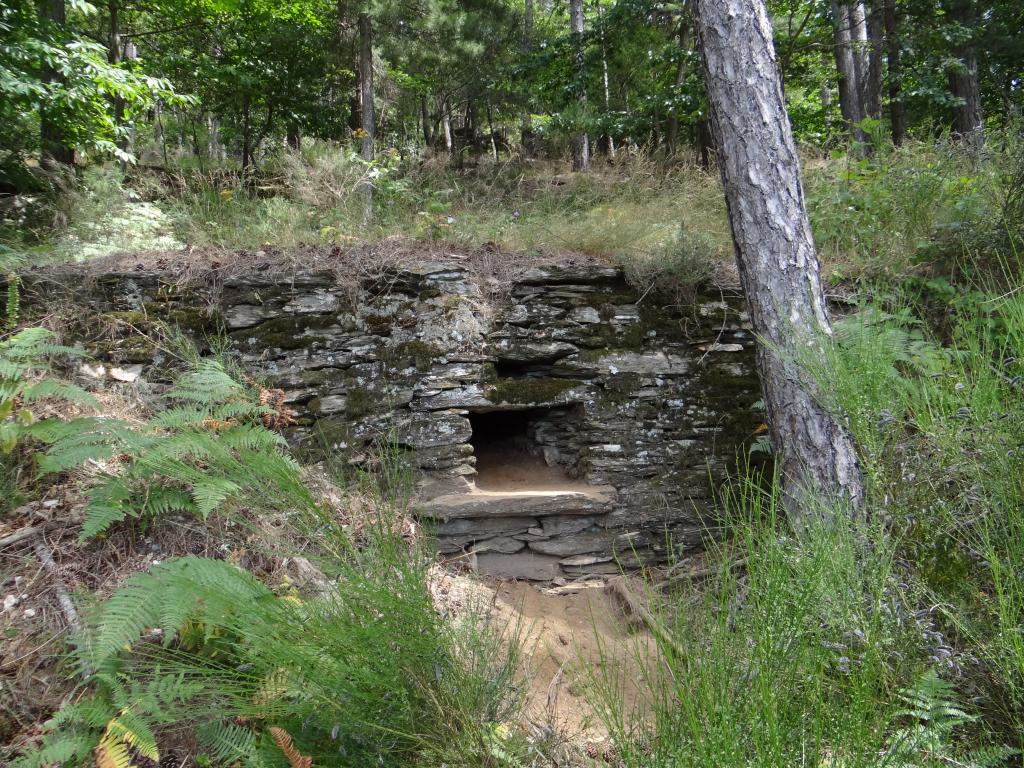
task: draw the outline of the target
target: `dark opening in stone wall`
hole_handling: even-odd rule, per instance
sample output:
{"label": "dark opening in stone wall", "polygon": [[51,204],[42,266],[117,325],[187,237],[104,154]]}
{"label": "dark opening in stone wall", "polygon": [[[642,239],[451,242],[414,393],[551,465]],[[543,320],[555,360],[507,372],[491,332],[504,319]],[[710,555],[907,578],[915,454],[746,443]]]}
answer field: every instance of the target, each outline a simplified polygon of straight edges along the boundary
{"label": "dark opening in stone wall", "polygon": [[576,417],[574,408],[526,408],[469,413],[472,430],[471,443],[476,461],[475,485],[478,490],[500,492],[575,491],[586,484],[574,476],[579,457],[558,447],[566,443],[565,437]]}

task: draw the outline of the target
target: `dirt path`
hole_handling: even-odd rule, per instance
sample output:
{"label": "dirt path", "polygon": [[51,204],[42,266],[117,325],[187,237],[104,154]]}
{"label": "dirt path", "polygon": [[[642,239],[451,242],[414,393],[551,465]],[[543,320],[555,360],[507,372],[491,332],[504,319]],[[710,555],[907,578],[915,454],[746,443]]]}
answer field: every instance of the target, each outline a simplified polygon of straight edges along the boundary
{"label": "dirt path", "polygon": [[649,633],[629,628],[615,599],[604,590],[604,580],[596,579],[568,587],[544,588],[525,582],[486,580],[471,576],[444,574],[437,583],[446,603],[456,612],[472,605],[488,605],[493,619],[513,633],[517,628],[522,639],[524,672],[528,682],[524,716],[534,727],[552,730],[557,737],[603,754],[610,746],[608,732],[598,716],[596,697],[591,687],[596,680],[613,679],[629,708],[637,707],[639,687],[643,677],[641,658],[653,658],[654,644]]}

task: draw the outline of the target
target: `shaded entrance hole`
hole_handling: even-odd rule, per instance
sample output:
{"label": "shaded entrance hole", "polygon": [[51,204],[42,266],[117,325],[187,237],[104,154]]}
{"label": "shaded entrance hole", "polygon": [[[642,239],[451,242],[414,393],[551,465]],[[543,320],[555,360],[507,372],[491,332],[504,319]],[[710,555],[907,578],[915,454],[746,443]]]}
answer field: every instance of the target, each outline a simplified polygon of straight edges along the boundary
{"label": "shaded entrance hole", "polygon": [[472,430],[471,442],[476,460],[476,488],[482,491],[515,492],[573,492],[587,489],[586,482],[577,476],[578,452],[573,447],[579,415],[576,408],[530,408],[532,409],[474,412],[469,414]]}

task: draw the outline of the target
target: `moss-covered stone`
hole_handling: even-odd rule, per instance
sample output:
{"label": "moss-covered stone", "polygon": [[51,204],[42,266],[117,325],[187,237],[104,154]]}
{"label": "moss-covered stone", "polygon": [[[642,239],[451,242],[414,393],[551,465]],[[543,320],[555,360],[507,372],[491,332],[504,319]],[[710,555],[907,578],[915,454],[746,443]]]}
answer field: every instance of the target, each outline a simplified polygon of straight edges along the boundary
{"label": "moss-covered stone", "polygon": [[540,404],[552,402],[565,392],[574,388],[578,383],[568,379],[552,378],[520,378],[501,380],[485,388],[484,395],[489,401],[496,403],[523,404]]}
{"label": "moss-covered stone", "polygon": [[359,387],[351,387],[346,392],[345,415],[347,419],[356,419],[374,412],[380,404],[380,398],[374,393],[367,388]]}
{"label": "moss-covered stone", "polygon": [[409,340],[396,344],[382,346],[379,353],[380,359],[392,367],[399,368],[415,367],[419,371],[428,371],[436,358],[440,356],[441,350],[433,344],[419,340]]}
{"label": "moss-covered stone", "polygon": [[394,320],[390,315],[374,314],[368,314],[362,319],[368,331],[376,335],[389,335],[394,325]]}
{"label": "moss-covered stone", "polygon": [[230,337],[240,340],[255,338],[262,348],[278,348],[284,350],[307,348],[326,341],[325,337],[308,331],[325,328],[333,322],[330,318],[319,316],[286,316],[267,320],[251,328],[233,332]]}

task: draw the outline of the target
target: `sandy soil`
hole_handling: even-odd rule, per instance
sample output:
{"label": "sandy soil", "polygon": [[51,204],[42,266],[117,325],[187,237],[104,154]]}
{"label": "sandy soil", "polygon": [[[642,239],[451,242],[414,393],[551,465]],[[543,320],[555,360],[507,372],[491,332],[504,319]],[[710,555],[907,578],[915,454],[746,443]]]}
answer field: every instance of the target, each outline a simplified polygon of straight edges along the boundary
{"label": "sandy soil", "polygon": [[593,488],[584,482],[567,477],[561,468],[548,466],[543,458],[518,451],[502,443],[492,444],[475,448],[477,474],[475,480],[476,489],[483,491],[537,491],[584,492]]}
{"label": "sandy soil", "polygon": [[640,713],[639,682],[643,675],[641,660],[654,658],[654,643],[649,633],[629,627],[615,598],[606,592],[604,580],[594,579],[559,588],[545,588],[525,582],[495,581],[437,571],[434,578],[435,594],[455,614],[473,605],[489,605],[492,618],[511,632],[519,630],[523,648],[523,672],[528,681],[524,717],[533,727],[553,733],[555,738],[580,745],[588,753],[598,755],[609,753],[611,746],[608,733],[597,714],[595,697],[589,686],[607,669],[614,670],[614,678],[629,707]]}

